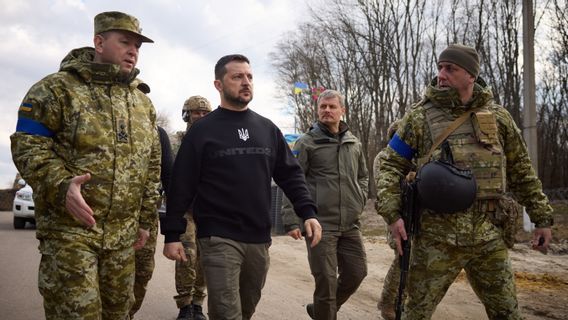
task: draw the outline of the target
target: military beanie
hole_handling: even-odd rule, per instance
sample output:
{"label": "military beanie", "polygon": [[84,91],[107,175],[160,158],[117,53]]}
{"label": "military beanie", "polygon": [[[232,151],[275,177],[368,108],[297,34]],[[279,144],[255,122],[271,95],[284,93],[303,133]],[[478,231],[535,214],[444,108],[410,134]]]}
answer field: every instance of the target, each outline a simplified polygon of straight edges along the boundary
{"label": "military beanie", "polygon": [[142,30],[140,27],[138,19],[130,15],[121,12],[115,11],[109,12],[103,12],[96,15],[94,19],[94,34],[96,35],[107,31],[116,30],[121,30],[131,32],[139,36],[142,42],[149,42],[153,43],[154,41],[147,37],[141,34]]}
{"label": "military beanie", "polygon": [[480,61],[479,56],[476,49],[472,47],[464,45],[458,44],[451,44],[444,50],[443,50],[439,57],[438,62],[450,62],[455,64],[463,68],[469,73],[475,77],[479,76],[480,68]]}

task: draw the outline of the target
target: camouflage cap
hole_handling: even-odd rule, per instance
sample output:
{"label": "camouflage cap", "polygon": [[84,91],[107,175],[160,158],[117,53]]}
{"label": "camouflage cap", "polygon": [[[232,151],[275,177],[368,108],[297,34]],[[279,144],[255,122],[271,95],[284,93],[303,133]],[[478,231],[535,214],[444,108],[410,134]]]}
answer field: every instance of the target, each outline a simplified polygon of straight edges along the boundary
{"label": "camouflage cap", "polygon": [[211,112],[212,108],[210,102],[205,98],[201,96],[197,95],[196,96],[192,96],[185,101],[183,106],[183,110],[197,110]]}
{"label": "camouflage cap", "polygon": [[130,15],[121,12],[115,11],[109,12],[103,12],[96,15],[94,19],[94,31],[95,35],[108,31],[113,30],[122,30],[126,31],[131,32],[139,36],[142,42],[149,42],[153,43],[154,41],[147,37],[141,34],[142,30],[139,26],[139,22],[138,19]]}

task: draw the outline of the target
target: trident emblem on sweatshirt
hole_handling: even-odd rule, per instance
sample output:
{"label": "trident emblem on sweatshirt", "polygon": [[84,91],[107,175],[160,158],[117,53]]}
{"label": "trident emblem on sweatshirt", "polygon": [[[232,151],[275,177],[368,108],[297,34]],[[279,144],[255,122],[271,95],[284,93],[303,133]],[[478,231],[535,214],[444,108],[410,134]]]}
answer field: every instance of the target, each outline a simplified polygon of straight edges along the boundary
{"label": "trident emblem on sweatshirt", "polygon": [[249,136],[248,129],[241,128],[243,129],[238,129],[239,138],[244,141],[248,140],[249,138]]}

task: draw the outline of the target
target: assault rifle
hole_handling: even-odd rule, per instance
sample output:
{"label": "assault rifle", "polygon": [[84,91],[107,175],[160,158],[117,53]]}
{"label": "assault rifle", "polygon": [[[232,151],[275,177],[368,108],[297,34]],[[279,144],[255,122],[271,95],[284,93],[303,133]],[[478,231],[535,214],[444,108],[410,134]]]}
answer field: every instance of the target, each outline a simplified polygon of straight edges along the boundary
{"label": "assault rifle", "polygon": [[404,294],[409,270],[410,263],[411,241],[414,236],[417,235],[420,229],[420,207],[418,201],[418,194],[414,174],[416,173],[412,172],[405,178],[401,179],[401,195],[402,211],[401,215],[404,222],[405,229],[407,236],[407,240],[402,240],[402,244],[403,254],[400,258],[400,281],[396,305],[396,320],[400,320],[403,312],[405,296]]}

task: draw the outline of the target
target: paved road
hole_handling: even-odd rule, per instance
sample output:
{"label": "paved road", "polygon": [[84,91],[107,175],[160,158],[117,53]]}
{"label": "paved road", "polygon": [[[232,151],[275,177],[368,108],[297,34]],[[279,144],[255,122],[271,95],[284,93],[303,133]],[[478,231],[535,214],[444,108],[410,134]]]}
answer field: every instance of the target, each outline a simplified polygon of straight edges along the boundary
{"label": "paved road", "polygon": [[[35,236],[35,229],[28,223],[24,230],[13,230],[12,212],[0,211],[0,319],[12,320],[45,319],[43,311],[42,298],[37,288],[37,271],[40,259],[40,255],[37,248],[39,243]],[[142,320],[169,319],[175,319],[177,315],[177,308],[172,297],[175,293],[174,276],[174,263],[168,260],[161,254],[163,246],[163,239],[159,239],[156,256],[156,268],[152,279],[149,284],[149,290],[143,305],[136,318]]]}

